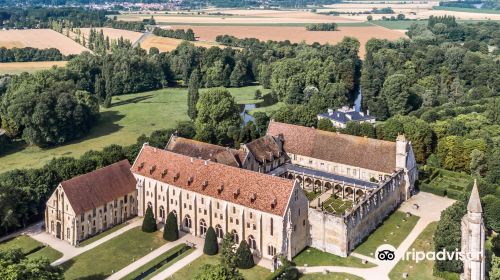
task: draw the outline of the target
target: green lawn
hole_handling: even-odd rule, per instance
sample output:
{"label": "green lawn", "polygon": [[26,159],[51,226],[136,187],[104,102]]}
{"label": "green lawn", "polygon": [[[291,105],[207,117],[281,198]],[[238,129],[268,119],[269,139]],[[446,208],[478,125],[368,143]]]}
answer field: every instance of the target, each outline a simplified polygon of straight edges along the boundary
{"label": "green lawn", "polygon": [[34,258],[43,257],[47,258],[50,262],[53,262],[58,259],[62,257],[63,255],[62,253],[48,246],[46,246],[40,250],[28,255],[27,258]]}
{"label": "green lawn", "polygon": [[65,279],[104,279],[113,273],[118,271],[134,261],[146,255],[155,249],[166,243],[162,236],[162,232],[158,231],[154,233],[146,233],[142,232],[141,228],[137,227],[126,232],[121,235],[106,242],[62,264]]}
{"label": "green lawn", "polygon": [[314,200],[319,196],[321,195],[321,192],[317,191],[319,192],[309,191],[304,191],[305,194],[309,201],[310,202]]}
{"label": "green lawn", "polygon": [[455,199],[459,199],[463,193],[468,187],[472,185],[473,179],[470,175],[437,168],[432,168],[425,166],[420,169],[419,178],[419,189],[423,191],[434,193],[434,194],[443,196],[445,195],[451,198]]}
{"label": "green lawn", "polygon": [[339,214],[343,214],[346,210],[351,209],[353,204],[351,200],[343,200],[339,198],[335,198],[335,195],[331,195],[327,200],[323,202],[323,209],[331,213]]}
{"label": "green lawn", "polygon": [[397,20],[393,21],[385,20],[373,20],[375,21],[371,21],[371,23],[390,29],[409,29],[410,26],[415,23],[427,25],[428,21],[426,20]]}
{"label": "green lawn", "polygon": [[298,266],[303,266],[307,263],[307,266],[344,266],[364,268],[374,267],[375,265],[371,263],[363,264],[361,259],[351,256],[345,257],[341,257],[336,255],[321,251],[315,248],[307,247],[293,258],[293,262]]}
{"label": "green lawn", "polygon": [[415,216],[406,217],[405,212],[396,211],[377,228],[365,241],[354,250],[354,252],[367,256],[373,257],[376,250],[381,244],[389,244],[397,248],[412,230],[419,219],[419,217]]}
{"label": "green lawn", "polygon": [[325,275],[321,273],[313,273],[309,274],[305,274],[301,275],[300,279],[303,280],[363,280],[363,278],[351,274],[345,273],[329,273]]}
{"label": "green lawn", "polygon": [[[168,88],[155,91],[113,97],[112,108],[101,108],[101,118],[86,137],[58,147],[43,149],[36,147],[27,147],[21,143],[17,144],[5,154],[0,157],[0,173],[17,168],[33,168],[40,167],[53,158],[64,156],[78,157],[89,150],[99,150],[110,144],[127,145],[134,143],[141,134],[148,135],[155,130],[171,128],[179,121],[188,120],[187,112],[187,90],[183,88]],[[260,89],[265,93],[269,92],[258,86],[250,86],[242,88],[230,88],[229,91],[234,95],[238,104],[263,102],[263,100],[253,100],[255,89]]]}
{"label": "green lawn", "polygon": [[[187,266],[172,275],[169,279],[178,280],[183,280],[192,279],[198,274],[200,270],[203,265],[208,264],[215,265],[220,263],[220,255],[212,256],[203,255],[192,262]],[[238,269],[242,274],[246,280],[259,280],[264,279],[271,274],[271,271],[265,268],[256,265],[256,266],[250,269]]]}
{"label": "green lawn", "polygon": [[40,249],[30,254],[28,254],[38,248],[42,247],[43,244],[32,238],[26,235],[21,235],[14,238],[4,242],[0,243],[0,251],[5,250],[16,248],[20,248],[24,254],[27,254],[27,258],[32,258],[43,257],[47,258],[51,262],[52,262],[62,257],[62,253],[52,248],[47,246]]}
{"label": "green lawn", "polygon": [[[408,273],[408,279],[429,280],[433,280],[442,279],[432,275],[434,262],[427,260],[421,261],[417,263],[413,260],[400,260],[390,273],[389,275],[390,279],[405,279],[401,276],[404,272]],[[433,222],[427,226],[425,230],[421,233],[408,250],[410,251],[415,248],[415,251],[421,251],[426,252],[434,250],[433,236],[436,230],[437,226],[437,222]]]}
{"label": "green lawn", "polygon": [[105,231],[92,237],[85,240],[79,243],[79,247],[82,247],[90,244],[122,228],[129,224],[129,222],[125,222]]}
{"label": "green lawn", "polygon": [[144,272],[155,266],[167,258],[175,254],[186,247],[187,250],[167,263],[163,265],[154,272],[142,279],[150,279],[154,276],[172,265],[181,259],[188,255],[194,251],[194,249],[188,247],[184,244],[180,244],[164,253],[159,256],[128,275],[121,280],[132,280],[139,276]]}
{"label": "green lawn", "polygon": [[454,11],[457,12],[477,13],[492,14],[500,14],[500,10],[488,9],[482,9],[470,8],[450,7],[434,6],[433,9],[436,10]]}

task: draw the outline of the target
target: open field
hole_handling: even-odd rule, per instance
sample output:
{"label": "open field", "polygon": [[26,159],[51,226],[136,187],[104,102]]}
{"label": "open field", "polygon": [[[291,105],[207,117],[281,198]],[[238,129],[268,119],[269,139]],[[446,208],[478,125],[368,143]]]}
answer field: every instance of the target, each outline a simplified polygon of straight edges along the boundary
{"label": "open field", "polygon": [[345,257],[341,257],[336,255],[321,251],[315,248],[309,247],[305,247],[298,255],[293,258],[293,262],[298,266],[304,266],[306,265],[310,267],[313,266],[344,266],[364,268],[374,267],[375,265],[371,263],[363,264],[361,259],[351,256]]}
{"label": "open field", "polygon": [[339,31],[308,31],[303,27],[286,27],[264,26],[254,26],[251,28],[239,26],[179,26],[179,28],[192,28],[195,33],[201,40],[208,41],[215,41],[216,35],[232,35],[239,38],[256,38],[262,40],[274,40],[278,41],[289,40],[296,43],[302,42],[311,43],[317,42],[323,44],[329,43],[335,44],[341,41],[344,37],[349,36],[357,38],[360,42],[360,56],[364,58],[365,50],[364,45],[370,38],[376,38],[393,40],[406,36],[400,32],[387,29],[379,26],[357,27],[339,27]]}
{"label": "open field", "polygon": [[64,271],[64,279],[103,279],[112,274],[112,271],[118,271],[127,265],[149,253],[150,251],[155,249],[166,243],[162,236],[162,232],[158,231],[153,233],[143,233],[140,227],[136,227],[78,256],[62,264]]}
{"label": "open field", "polygon": [[5,74],[19,74],[23,72],[27,72],[30,73],[42,70],[51,68],[53,66],[64,67],[68,61],[40,61],[38,62],[20,62],[0,63],[0,75]]}
{"label": "open field", "polygon": [[[203,265],[208,264],[215,265],[220,263],[220,255],[211,256],[203,255],[198,258],[185,267],[175,273],[168,279],[179,280],[193,279],[197,275],[201,269]],[[246,280],[259,280],[264,279],[271,274],[271,271],[265,268],[256,265],[250,269],[239,269],[240,273],[243,275]]]}
{"label": "open field", "polygon": [[[184,40],[165,37],[162,37],[154,35],[150,35],[141,43],[141,47],[148,51],[152,47],[158,48],[161,52],[165,52],[173,50]],[[197,42],[192,42],[194,45],[202,47],[209,48],[213,46],[224,47],[216,43],[195,41]]]}
{"label": "open field", "polygon": [[[405,271],[409,274],[407,279],[430,280],[435,280],[442,279],[432,275],[433,271],[434,261],[426,260],[421,261],[417,263],[413,260],[400,260],[397,264],[392,270],[389,275],[390,279],[394,280],[399,279],[404,279],[402,276]],[[415,248],[415,251],[424,252],[434,251],[434,245],[433,236],[436,230],[437,226],[437,222],[433,222],[427,226],[424,230],[417,238],[408,250],[410,251]]]}
{"label": "open field", "polygon": [[500,14],[500,10],[488,9],[479,9],[469,8],[449,7],[445,7],[437,6],[432,8],[435,10],[440,10],[449,11],[460,12],[475,13],[494,14]]}
{"label": "open field", "polygon": [[[95,28],[98,32],[103,31],[104,36],[108,36],[111,40],[115,40],[120,38],[121,37],[128,40],[132,42],[132,44],[136,42],[142,35],[144,33],[132,31],[119,29],[109,28]],[[87,39],[91,28],[80,28],[82,35]]]}
{"label": "open field", "polygon": [[0,30],[0,47],[12,48],[16,47],[20,48],[25,47],[30,47],[43,49],[46,48],[58,48],[63,55],[78,54],[89,49],[87,49],[64,35],[50,29],[28,29],[26,30]]}
{"label": "open field", "polygon": [[[110,144],[129,145],[136,142],[137,137],[142,134],[149,135],[152,131],[174,127],[176,122],[188,120],[187,112],[187,88],[168,88],[154,91],[113,97],[113,102],[110,108],[102,108],[100,120],[94,126],[86,137],[58,147],[43,149],[36,147],[27,147],[23,144],[17,143],[8,151],[0,157],[0,173],[17,168],[33,168],[41,166],[55,157],[67,156],[78,157],[90,149],[99,150]],[[250,103],[258,103],[264,100],[253,100],[254,93],[257,88],[262,90],[261,86],[249,86],[249,87],[229,89],[239,104],[243,101]]]}
{"label": "open field", "polygon": [[373,257],[376,250],[381,244],[389,244],[397,248],[412,230],[419,219],[419,217],[415,216],[406,217],[405,213],[398,211],[396,211],[387,218],[375,231],[371,233],[365,241],[359,245],[354,251],[355,252],[366,256]]}

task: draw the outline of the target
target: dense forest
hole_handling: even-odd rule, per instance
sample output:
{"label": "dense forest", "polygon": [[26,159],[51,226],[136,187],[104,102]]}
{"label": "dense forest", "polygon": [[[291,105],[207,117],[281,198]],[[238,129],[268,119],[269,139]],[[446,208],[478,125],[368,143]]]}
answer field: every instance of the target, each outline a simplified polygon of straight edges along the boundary
{"label": "dense forest", "polygon": [[7,62],[18,62],[41,61],[56,61],[67,60],[69,57],[62,55],[59,50],[55,48],[41,49],[33,48],[29,47],[21,48],[16,48],[8,49],[4,47],[0,47],[0,63]]}

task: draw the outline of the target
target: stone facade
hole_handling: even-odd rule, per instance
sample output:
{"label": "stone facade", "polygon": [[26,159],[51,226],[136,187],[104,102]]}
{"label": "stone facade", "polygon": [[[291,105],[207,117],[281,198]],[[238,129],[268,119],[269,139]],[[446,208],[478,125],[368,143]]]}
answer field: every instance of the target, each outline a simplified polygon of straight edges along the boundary
{"label": "stone facade", "polygon": [[463,255],[464,271],[460,277],[463,280],[484,280],[486,276],[485,263],[485,228],[482,216],[482,209],[476,181],[475,181],[467,207],[467,214],[463,217],[461,226],[462,234],[461,247]]}

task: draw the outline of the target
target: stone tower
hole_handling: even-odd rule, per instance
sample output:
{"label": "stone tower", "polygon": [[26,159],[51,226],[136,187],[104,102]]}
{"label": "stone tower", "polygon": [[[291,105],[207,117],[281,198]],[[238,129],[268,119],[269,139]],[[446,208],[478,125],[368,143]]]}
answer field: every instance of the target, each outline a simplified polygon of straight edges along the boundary
{"label": "stone tower", "polygon": [[474,185],[472,191],[467,207],[467,214],[463,217],[461,226],[462,234],[461,244],[463,256],[464,270],[463,274],[461,274],[461,279],[466,280],[485,280],[485,249],[484,245],[485,237],[485,229],[482,214],[482,209],[476,181],[474,181]]}

